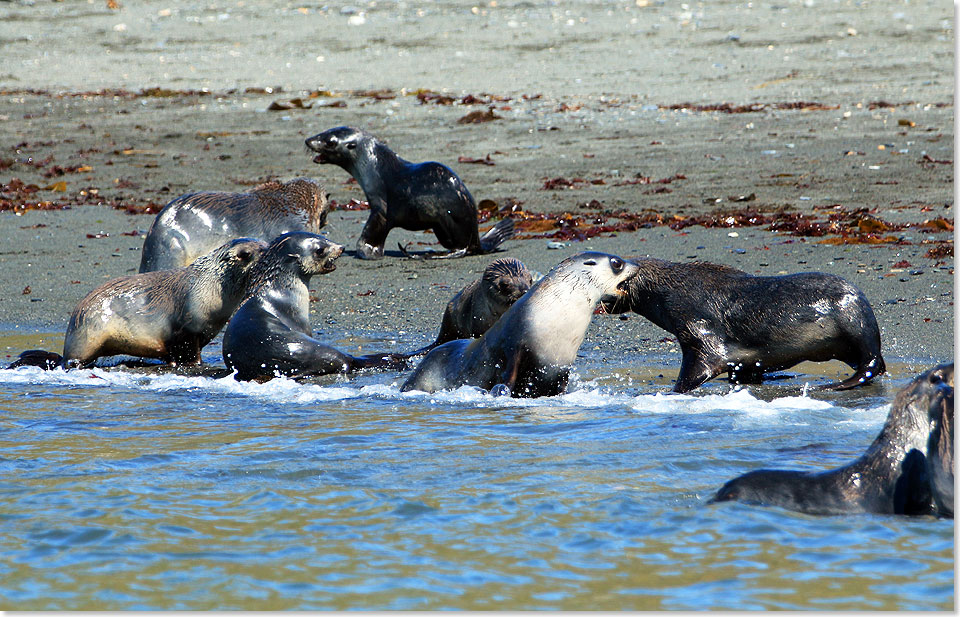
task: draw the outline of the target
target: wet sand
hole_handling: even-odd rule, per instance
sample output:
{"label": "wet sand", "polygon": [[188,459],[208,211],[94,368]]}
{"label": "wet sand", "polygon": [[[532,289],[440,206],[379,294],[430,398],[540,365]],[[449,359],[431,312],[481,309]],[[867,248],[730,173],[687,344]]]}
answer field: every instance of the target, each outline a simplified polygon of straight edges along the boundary
{"label": "wet sand", "polygon": [[[108,9],[105,3],[0,3],[0,183],[0,238],[0,326],[55,343],[77,301],[102,281],[136,271],[151,214],[133,214],[192,190],[244,190],[265,178],[311,177],[323,182],[336,202],[364,198],[340,168],[313,165],[302,140],[332,125],[358,125],[385,139],[404,159],[444,161],[459,173],[478,201],[514,202],[529,213],[571,213],[582,218],[581,234],[618,211],[658,214],[667,225],[600,235],[549,249],[551,229],[529,228],[503,252],[544,273],[566,255],[588,249],[677,260],[708,260],[764,275],[816,270],[842,275],[863,289],[878,315],[885,357],[921,367],[954,357],[952,224],[954,196],[953,15],[944,3],[825,3],[672,5],[642,0],[614,5],[526,3],[383,3],[325,10],[303,4],[227,3],[201,10],[183,1]],[[395,249],[398,242],[436,248],[432,234],[395,231],[388,237],[388,257],[374,264],[343,256],[335,273],[314,279],[313,323],[326,341],[344,340],[355,351],[365,344],[412,349],[433,339],[445,303],[492,259],[482,256],[439,262],[402,260]],[[673,364],[678,349],[667,333],[636,317],[596,317],[585,346],[638,351]],[[750,212],[796,214],[835,227],[822,237],[770,230],[770,224],[727,227],[684,226],[691,220],[720,224]],[[327,235],[352,249],[366,213],[337,210],[329,219]],[[492,109],[499,119],[481,124],[458,124],[467,113]],[[18,354],[20,338],[5,340],[0,357]],[[38,188],[35,193],[12,190],[13,178]],[[571,188],[544,188],[561,177]],[[459,162],[461,156],[494,164]]]}

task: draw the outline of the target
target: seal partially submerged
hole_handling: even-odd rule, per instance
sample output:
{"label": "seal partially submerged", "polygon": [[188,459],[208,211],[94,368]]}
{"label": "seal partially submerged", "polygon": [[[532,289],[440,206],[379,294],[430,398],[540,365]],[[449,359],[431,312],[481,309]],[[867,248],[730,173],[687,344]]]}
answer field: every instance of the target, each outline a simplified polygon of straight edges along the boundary
{"label": "seal partially submerged", "polygon": [[446,306],[437,338],[433,343],[410,354],[417,355],[424,353],[444,343],[458,339],[476,338],[484,334],[533,284],[533,276],[521,261],[513,258],[500,258],[492,262],[484,269],[481,278],[470,283],[457,293]]}
{"label": "seal partially submerged", "polygon": [[235,371],[239,380],[267,380],[279,374],[290,376],[320,375],[369,368],[406,366],[404,358],[393,354],[378,354],[356,357],[343,353],[313,338],[309,320],[309,280],[315,275],[335,271],[335,261],[342,253],[343,247],[315,234],[303,232],[291,232],[276,238],[265,251],[251,277],[251,292],[230,320],[223,337],[223,358],[227,367]]}
{"label": "seal partially submerged", "polygon": [[636,266],[615,256],[596,252],[584,252],[565,259],[540,280],[524,295],[480,338],[454,340],[435,348],[425,357],[402,387],[402,391],[417,390],[430,392],[468,385],[509,393],[517,397],[553,396],[565,391],[571,368],[597,305],[602,296],[623,294],[622,283],[637,271]]}
{"label": "seal partially submerged", "polygon": [[432,229],[441,245],[451,251],[445,257],[455,257],[493,252],[514,234],[513,219],[504,219],[480,237],[477,223],[477,208],[473,198],[459,177],[448,167],[436,162],[411,163],[401,158],[371,134],[353,127],[336,127],[306,139],[307,148],[317,153],[314,163],[338,165],[353,176],[363,189],[370,206],[370,214],[357,243],[357,257],[365,259],[379,259],[383,257],[384,244],[391,229],[400,228],[416,231]]}
{"label": "seal partially submerged", "polygon": [[298,178],[284,183],[272,181],[258,185],[248,192],[199,192],[186,194],[169,202],[157,216],[145,239],[141,258],[140,273],[144,272],[186,266],[198,257],[234,238],[243,237],[261,238],[268,241],[288,231],[304,231],[316,233],[324,226],[328,210],[328,198],[322,187],[311,179]]}
{"label": "seal partially submerged", "polygon": [[26,350],[11,367],[33,365],[48,368],[92,365],[97,358],[121,354],[146,358],[159,358],[176,365],[201,363],[201,349],[215,337],[247,294],[251,269],[267,245],[263,241],[247,238],[233,240],[193,262],[190,266],[115,278],[96,288],[80,301],[70,317],[65,337],[63,356],[40,350]]}
{"label": "seal partially submerged", "polygon": [[[737,501],[776,506],[812,514],[874,513],[919,515],[937,512],[945,516],[953,516],[952,424],[953,420],[953,381],[954,367],[951,363],[934,367],[916,378],[896,396],[881,433],[862,456],[851,464],[830,471],[810,472],[775,470],[756,470],[727,482],[710,502]],[[945,417],[949,418],[950,432],[933,436],[943,425]],[[930,465],[935,469],[931,478]]]}
{"label": "seal partially submerged", "polygon": [[639,273],[626,283],[627,295],[603,304],[609,313],[636,312],[677,337],[682,353],[682,363],[673,391],[686,392],[723,373],[727,373],[733,383],[759,383],[765,373],[788,368],[804,361],[840,360],[854,368],[855,373],[843,381],[825,387],[847,389],[866,383],[886,370],[880,349],[880,333],[872,308],[863,293],[852,284],[834,275],[814,272],[780,276],[754,276],[727,266],[702,262],[679,263],[649,258],[633,259]]}

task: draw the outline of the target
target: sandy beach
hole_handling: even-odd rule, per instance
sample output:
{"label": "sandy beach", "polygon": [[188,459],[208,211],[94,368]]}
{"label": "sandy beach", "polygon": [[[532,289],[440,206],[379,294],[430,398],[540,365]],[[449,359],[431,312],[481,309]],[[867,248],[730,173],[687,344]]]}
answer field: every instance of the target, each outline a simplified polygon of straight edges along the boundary
{"label": "sandy beach", "polygon": [[[397,2],[335,7],[305,3],[229,2],[200,8],[186,2],[108,3],[0,2],[0,41],[6,59],[0,73],[0,267],[0,322],[9,333],[0,352],[4,361],[28,346],[56,347],[75,302],[105,280],[137,271],[143,237],[158,209],[176,195],[195,190],[245,190],[268,178],[310,177],[322,182],[338,205],[364,195],[340,168],[313,165],[302,140],[333,125],[360,126],[384,139],[406,160],[440,160],[458,172],[482,207],[512,210],[522,233],[504,251],[543,273],[567,255],[587,249],[684,261],[708,260],[767,275],[816,270],[842,275],[865,291],[880,322],[884,355],[919,368],[954,356],[953,255],[953,14],[943,2],[857,4],[822,2],[681,4],[637,0],[629,3]],[[439,262],[402,259],[396,243],[438,248],[431,233],[391,232],[383,261],[366,263],[345,254],[335,273],[314,280],[314,326],[328,341],[359,336],[410,350],[432,339],[448,298],[482,271],[490,256]],[[673,357],[679,350],[666,333],[635,316],[596,318],[586,344]],[[325,233],[352,251],[366,212],[336,210]],[[466,124],[462,118],[492,111],[492,121]]]}

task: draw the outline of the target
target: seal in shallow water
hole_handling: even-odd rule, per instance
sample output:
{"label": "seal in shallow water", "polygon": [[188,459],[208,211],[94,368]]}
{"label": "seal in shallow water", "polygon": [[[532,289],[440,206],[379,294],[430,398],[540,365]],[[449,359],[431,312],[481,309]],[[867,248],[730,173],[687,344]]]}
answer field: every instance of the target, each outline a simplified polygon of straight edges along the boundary
{"label": "seal in shallow water", "polygon": [[[954,461],[954,408],[952,395],[942,399],[938,409],[934,410],[935,424],[928,443],[926,466],[931,485],[934,502],[940,515],[953,518],[954,508],[954,488],[955,484]],[[942,379],[953,388],[953,374],[952,369],[948,375],[944,374]]]}
{"label": "seal in shallow water", "polygon": [[385,241],[390,230],[397,227],[415,231],[432,229],[441,245],[450,250],[449,257],[493,252],[503,242],[513,236],[513,219],[504,219],[480,238],[477,223],[477,208],[473,198],[459,177],[449,168],[437,162],[412,163],[404,160],[369,133],[352,127],[336,127],[306,139],[307,148],[317,153],[314,163],[338,165],[353,176],[365,192],[371,211],[357,244],[357,256],[364,259],[382,259]]}
{"label": "seal in shallow water", "polygon": [[242,380],[268,380],[276,375],[301,376],[346,372],[364,368],[405,367],[405,358],[392,354],[378,354],[356,357],[343,353],[313,338],[309,320],[309,280],[315,275],[335,271],[335,261],[342,253],[343,247],[315,234],[303,232],[291,232],[276,238],[264,252],[251,277],[251,293],[230,320],[224,335],[222,348],[224,361],[228,368],[236,371],[236,378]]}
{"label": "seal in shallow water", "polygon": [[285,183],[274,181],[263,183],[244,193],[220,192],[202,192],[186,194],[169,202],[156,217],[144,241],[140,272],[144,272],[186,266],[198,257],[232,239],[240,237],[254,237],[269,241],[288,231],[305,231],[315,233],[325,224],[328,208],[327,195],[320,185],[309,179],[298,178]]}
{"label": "seal in shallow water", "polygon": [[730,267],[708,263],[678,263],[649,258],[634,259],[639,273],[626,284],[628,295],[603,304],[609,313],[636,312],[677,337],[682,353],[682,363],[673,391],[686,392],[723,373],[727,373],[733,383],[759,383],[765,373],[788,368],[804,361],[840,360],[854,368],[856,373],[842,381],[825,387],[847,389],[866,383],[886,370],[881,353],[879,329],[872,308],[863,293],[852,284],[834,275],[814,272],[780,276],[754,276]]}
{"label": "seal in shallow water", "polygon": [[429,392],[469,385],[499,392],[506,390],[516,397],[554,396],[565,390],[571,368],[597,305],[602,296],[621,294],[623,282],[637,271],[636,266],[615,256],[596,252],[584,252],[565,259],[540,280],[524,295],[480,338],[455,340],[436,347],[425,357],[402,387],[403,391],[418,390]]}
{"label": "seal in shallow water", "polygon": [[500,258],[492,262],[484,269],[481,278],[468,284],[451,299],[445,308],[438,336],[433,343],[410,354],[417,355],[424,353],[444,343],[458,339],[476,338],[484,334],[533,284],[533,277],[521,261],[513,258]]}
{"label": "seal in shallow water", "polygon": [[[934,498],[926,458],[931,454],[928,443],[943,414],[948,410],[952,426],[953,404],[953,363],[935,367],[922,374],[897,394],[882,430],[873,443],[861,457],[849,465],[834,470],[819,472],[772,470],[753,471],[728,482],[721,488],[711,502],[734,500],[776,506],[812,514],[874,513],[918,515],[935,513]],[[951,449],[950,497],[952,501],[952,453]],[[941,509],[941,514],[952,517],[952,503],[948,512]]]}
{"label": "seal in shallow water", "polygon": [[246,295],[250,272],[266,245],[258,240],[244,238],[231,241],[186,267],[121,277],[111,280],[92,291],[80,301],[70,317],[65,337],[63,356],[40,350],[25,351],[11,367],[33,365],[48,368],[92,365],[97,358],[121,354],[149,358],[159,358],[174,364],[196,364],[201,361],[200,350],[214,338]]}

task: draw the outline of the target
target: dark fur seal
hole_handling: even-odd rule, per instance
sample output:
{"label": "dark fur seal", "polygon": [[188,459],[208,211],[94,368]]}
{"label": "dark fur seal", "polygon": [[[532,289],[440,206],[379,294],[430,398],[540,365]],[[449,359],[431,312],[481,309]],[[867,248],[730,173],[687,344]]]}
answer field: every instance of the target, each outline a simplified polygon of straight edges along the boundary
{"label": "dark fur seal", "polygon": [[304,231],[316,233],[324,226],[328,210],[327,194],[319,184],[308,179],[298,178],[285,183],[274,181],[263,183],[244,193],[218,192],[202,192],[186,194],[169,202],[157,216],[145,239],[141,258],[140,273],[185,266],[198,257],[234,238],[243,237],[261,238],[268,241],[288,231]]}
{"label": "dark fur seal", "polygon": [[[953,363],[934,367],[918,377],[897,394],[881,432],[864,454],[851,464],[837,469],[818,473],[780,470],[755,470],[726,483],[710,502],[734,500],[776,506],[812,514],[870,513],[919,515],[935,513],[934,501],[926,461],[930,439],[943,414],[948,410],[952,425],[953,406]],[[950,491],[952,496],[952,464]]]}
{"label": "dark fur seal", "polygon": [[66,331],[63,356],[40,350],[25,351],[11,367],[33,365],[48,368],[92,365],[97,358],[121,354],[149,358],[159,358],[176,365],[200,363],[202,348],[214,338],[246,295],[251,270],[267,244],[249,237],[231,241],[186,267],[121,277],[108,281],[85,296],[73,311]]}
{"label": "dark fur seal", "polygon": [[638,274],[627,283],[627,296],[603,304],[609,313],[636,312],[677,337],[682,353],[682,364],[673,391],[686,392],[723,373],[728,373],[733,383],[760,383],[764,373],[785,369],[804,361],[840,360],[854,368],[855,374],[829,388],[846,389],[866,383],[886,370],[881,354],[879,329],[871,306],[861,291],[840,277],[816,272],[779,276],[754,276],[730,267],[707,263],[681,263],[645,258],[632,260],[638,265]]}
{"label": "dark fur seal", "polygon": [[430,392],[469,385],[501,392],[506,388],[515,397],[556,396],[565,390],[571,368],[597,305],[602,296],[622,294],[622,283],[636,272],[636,266],[615,256],[596,252],[586,252],[569,257],[556,266],[524,295],[480,338],[455,340],[436,347],[427,355],[402,387],[402,391],[417,390]]}
{"label": "dark fur seal", "polygon": [[[927,472],[930,479],[931,489],[938,513],[943,516],[953,517],[954,507],[954,412],[953,399],[952,395],[940,401],[939,408],[935,410],[935,425],[928,442],[926,465]],[[948,375],[944,374],[942,379],[953,388],[953,381],[952,364]]]}
{"label": "dark fur seal", "polygon": [[514,235],[513,220],[504,219],[481,237],[477,225],[477,208],[473,198],[459,177],[449,168],[437,162],[412,163],[404,160],[369,133],[352,127],[336,127],[306,139],[307,148],[317,153],[314,163],[338,165],[354,177],[365,192],[371,211],[357,244],[357,256],[364,259],[382,259],[385,241],[390,230],[397,227],[415,231],[432,229],[441,245],[450,250],[446,257],[455,257],[493,252],[503,242]]}
{"label": "dark fur seal", "polygon": [[513,258],[500,258],[490,263],[484,270],[481,278],[468,284],[451,299],[445,308],[438,336],[434,342],[410,355],[419,355],[449,341],[460,339],[476,338],[482,335],[521,297],[529,290],[533,283],[533,277],[522,262]]}
{"label": "dark fur seal", "polygon": [[242,380],[268,380],[278,374],[293,376],[319,375],[368,368],[405,366],[404,358],[391,354],[356,357],[345,354],[313,338],[309,320],[309,280],[315,275],[335,271],[334,261],[342,254],[343,247],[315,234],[303,232],[290,232],[275,239],[266,250],[252,273],[250,294],[230,320],[223,338],[223,358],[228,368],[236,371],[236,378]]}

